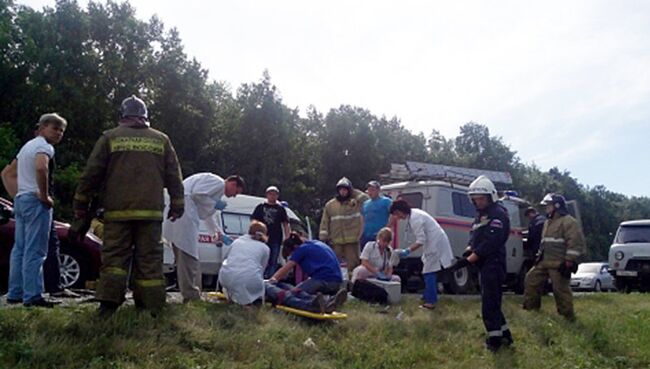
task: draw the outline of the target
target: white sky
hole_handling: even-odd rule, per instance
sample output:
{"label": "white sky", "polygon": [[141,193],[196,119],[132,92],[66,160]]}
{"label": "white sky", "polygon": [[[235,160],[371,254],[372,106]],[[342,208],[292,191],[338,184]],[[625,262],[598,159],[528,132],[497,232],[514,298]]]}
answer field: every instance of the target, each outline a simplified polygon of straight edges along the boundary
{"label": "white sky", "polygon": [[[268,69],[286,104],[304,111],[310,104],[325,112],[344,103],[364,107],[376,115],[397,116],[411,131],[429,133],[434,127],[449,138],[458,135],[459,126],[471,120],[489,126],[491,133],[503,137],[526,163],[535,163],[545,170],[554,166],[568,170],[582,183],[591,186],[603,184],[611,190],[625,194],[650,196],[650,126],[650,2],[629,0],[607,1],[383,1],[268,1],[131,0],[139,18],[147,19],[156,13],[168,28],[177,27],[189,57],[196,57],[215,80],[228,82],[234,88],[245,82],[259,81],[264,69]],[[35,8],[54,5],[54,0],[17,0]]]}

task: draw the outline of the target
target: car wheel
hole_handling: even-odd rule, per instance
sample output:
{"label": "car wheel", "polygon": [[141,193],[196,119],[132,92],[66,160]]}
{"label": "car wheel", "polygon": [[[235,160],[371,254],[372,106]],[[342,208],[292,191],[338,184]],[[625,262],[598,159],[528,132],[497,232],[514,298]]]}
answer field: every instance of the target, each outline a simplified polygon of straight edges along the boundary
{"label": "car wheel", "polygon": [[596,292],[602,292],[602,288],[601,283],[598,279],[595,283],[594,290]]}
{"label": "car wheel", "polygon": [[464,267],[457,270],[451,273],[448,284],[445,286],[447,291],[453,294],[471,294],[476,292],[477,281],[477,277],[471,268]]}
{"label": "car wheel", "polygon": [[61,248],[59,255],[60,282],[63,288],[85,288],[86,276],[87,275],[83,257],[77,252],[67,248]]}

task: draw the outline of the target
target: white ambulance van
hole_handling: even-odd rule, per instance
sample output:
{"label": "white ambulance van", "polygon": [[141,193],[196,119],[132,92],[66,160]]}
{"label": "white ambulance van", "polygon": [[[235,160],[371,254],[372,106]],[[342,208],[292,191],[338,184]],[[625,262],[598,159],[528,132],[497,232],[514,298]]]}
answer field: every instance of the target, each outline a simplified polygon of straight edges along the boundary
{"label": "white ambulance van", "polygon": [[[382,186],[382,193],[393,199],[403,198],[413,207],[421,209],[432,215],[445,231],[450,241],[454,256],[461,257],[468,245],[470,229],[475,215],[475,209],[467,194],[468,187],[445,181],[431,180],[400,182]],[[507,257],[507,275],[506,284],[520,293],[527,268],[524,265],[524,253],[522,235],[524,228],[523,213],[526,203],[515,197],[506,196],[500,200],[508,210],[510,218],[511,232],[506,245]],[[443,283],[446,292],[460,294],[476,292],[478,285],[478,274],[474,267],[460,269],[456,273],[443,272],[439,274],[439,281]],[[399,263],[395,270],[402,278],[404,288],[410,290],[418,289],[421,282],[421,248]],[[414,242],[414,237],[410,232],[406,232],[405,222],[399,222],[394,247],[399,248],[405,248]]]}

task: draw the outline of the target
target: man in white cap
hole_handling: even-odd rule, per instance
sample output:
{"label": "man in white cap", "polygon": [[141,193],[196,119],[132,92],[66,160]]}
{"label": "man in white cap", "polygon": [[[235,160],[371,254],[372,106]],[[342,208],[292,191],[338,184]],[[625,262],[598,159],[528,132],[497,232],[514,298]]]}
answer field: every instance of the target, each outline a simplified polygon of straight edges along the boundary
{"label": "man in white cap", "polygon": [[266,225],[268,230],[268,240],[267,244],[270,250],[270,255],[267,267],[264,272],[264,278],[268,279],[274,274],[277,268],[277,261],[283,240],[289,236],[290,232],[289,221],[287,213],[284,207],[278,201],[280,192],[277,186],[269,186],[266,190],[266,195],[267,201],[258,205],[251,216],[251,219],[260,221]]}

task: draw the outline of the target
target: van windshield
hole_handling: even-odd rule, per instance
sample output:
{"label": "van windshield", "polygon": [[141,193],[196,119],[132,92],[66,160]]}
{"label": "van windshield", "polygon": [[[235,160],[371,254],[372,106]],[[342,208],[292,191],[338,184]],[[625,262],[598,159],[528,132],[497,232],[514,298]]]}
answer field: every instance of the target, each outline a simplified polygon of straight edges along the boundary
{"label": "van windshield", "polygon": [[618,231],[616,236],[615,243],[621,244],[630,243],[650,243],[650,226],[621,226]]}

